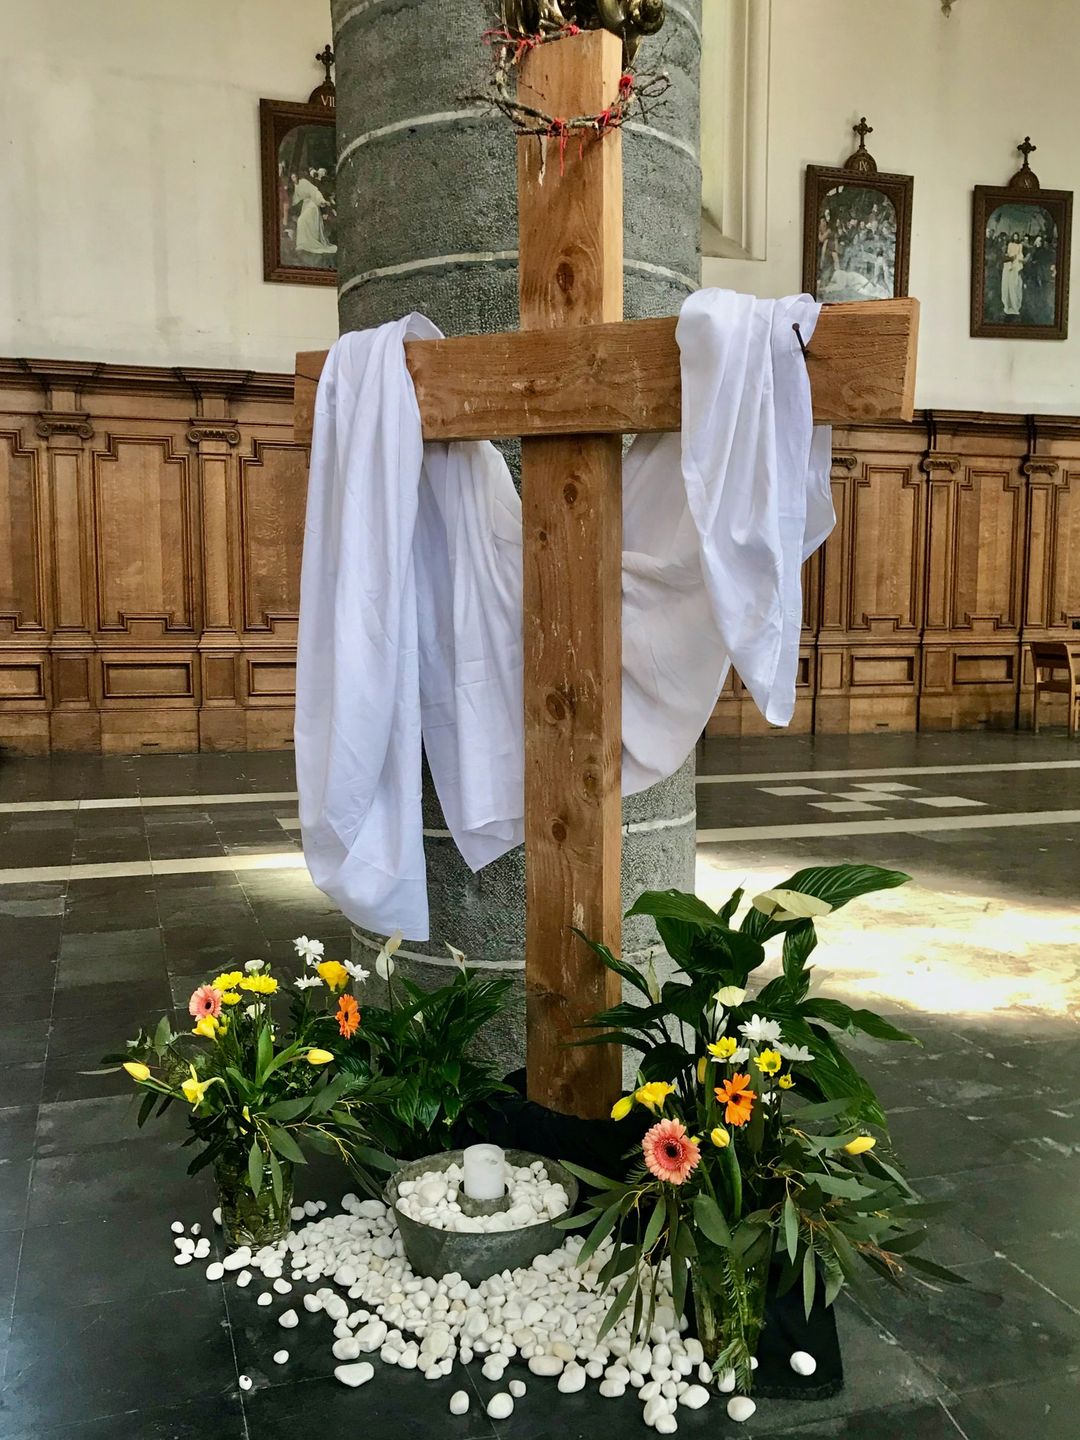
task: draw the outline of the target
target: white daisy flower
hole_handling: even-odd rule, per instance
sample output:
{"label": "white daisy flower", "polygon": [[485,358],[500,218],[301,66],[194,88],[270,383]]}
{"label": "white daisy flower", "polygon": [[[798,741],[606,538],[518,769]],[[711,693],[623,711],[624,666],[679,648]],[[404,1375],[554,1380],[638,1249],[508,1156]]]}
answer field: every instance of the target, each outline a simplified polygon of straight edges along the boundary
{"label": "white daisy flower", "polygon": [[260,971],[264,968],[264,961],[260,959],[253,959],[245,963],[244,968],[247,973],[256,973]]}
{"label": "white daisy flower", "polygon": [[324,943],[318,940],[310,939],[305,935],[301,935],[294,940],[294,947],[297,954],[309,964],[317,963],[324,955]]}
{"label": "white daisy flower", "polygon": [[739,1026],[740,1033],[748,1040],[759,1044],[776,1045],[780,1040],[782,1031],[779,1022],[765,1019],[755,1014],[750,1021],[746,1022]]}
{"label": "white daisy flower", "polygon": [[313,988],[322,988],[323,982],[319,976],[315,975],[305,975],[296,979],[294,983],[294,988],[301,991]]}
{"label": "white daisy flower", "polygon": [[361,983],[370,978],[370,972],[357,963],[345,959],[342,963],[354,981]]}
{"label": "white daisy flower", "polygon": [[777,1041],[777,1048],[782,1057],[790,1062],[800,1061],[805,1062],[811,1062],[815,1058],[813,1052],[804,1046],[792,1045]]}

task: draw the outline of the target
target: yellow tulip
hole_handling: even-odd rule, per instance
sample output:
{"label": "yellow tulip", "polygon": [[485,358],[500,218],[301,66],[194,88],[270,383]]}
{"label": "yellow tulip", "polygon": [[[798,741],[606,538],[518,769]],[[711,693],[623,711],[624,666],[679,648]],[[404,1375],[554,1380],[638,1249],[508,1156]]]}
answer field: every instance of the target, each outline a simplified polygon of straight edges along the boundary
{"label": "yellow tulip", "polygon": [[780,1076],[778,1083],[781,1088],[787,1090],[793,1088],[794,1084],[794,1077],[789,1073]]}
{"label": "yellow tulip", "polygon": [[190,1066],[190,1078],[182,1082],[181,1088],[182,1092],[194,1110],[202,1103],[207,1090],[215,1083],[220,1083],[220,1077],[214,1077],[206,1081],[200,1081],[195,1070],[194,1066]]}
{"label": "yellow tulip", "polygon": [[308,1051],[305,1058],[309,1064],[316,1065],[324,1065],[332,1062],[335,1059],[332,1053],[323,1049],[314,1048]]}
{"label": "yellow tulip", "polygon": [[634,1101],[633,1096],[623,1096],[612,1106],[611,1115],[612,1120],[619,1121],[623,1120],[632,1110]]}
{"label": "yellow tulip", "polygon": [[317,973],[327,986],[334,992],[344,990],[350,979],[349,973],[341,963],[333,961],[324,961],[316,966]]}
{"label": "yellow tulip", "polygon": [[735,1037],[725,1036],[707,1046],[710,1055],[719,1060],[726,1061],[735,1051],[739,1047]]}
{"label": "yellow tulip", "polygon": [[722,1127],[716,1127],[710,1133],[710,1138],[711,1142],[716,1148],[721,1149],[725,1148],[730,1145],[730,1134]]}
{"label": "yellow tulip", "polygon": [[150,1076],[150,1070],[148,1066],[142,1063],[136,1062],[125,1062],[122,1068],[137,1082],[141,1082],[147,1080]]}
{"label": "yellow tulip", "polygon": [[656,1081],[646,1084],[638,1088],[634,1093],[634,1100],[654,1111],[658,1111],[663,1105],[667,1097],[674,1093],[674,1087],[668,1083]]}
{"label": "yellow tulip", "polygon": [[219,1031],[219,1021],[211,1016],[204,1016],[194,1024],[192,1033],[202,1038],[215,1039]]}
{"label": "yellow tulip", "polygon": [[707,1064],[707,1057],[701,1056],[697,1063],[697,1079],[699,1084],[703,1084],[705,1079]]}
{"label": "yellow tulip", "polygon": [[863,1135],[855,1138],[843,1147],[847,1153],[856,1156],[864,1153],[873,1149],[877,1143],[875,1137]]}

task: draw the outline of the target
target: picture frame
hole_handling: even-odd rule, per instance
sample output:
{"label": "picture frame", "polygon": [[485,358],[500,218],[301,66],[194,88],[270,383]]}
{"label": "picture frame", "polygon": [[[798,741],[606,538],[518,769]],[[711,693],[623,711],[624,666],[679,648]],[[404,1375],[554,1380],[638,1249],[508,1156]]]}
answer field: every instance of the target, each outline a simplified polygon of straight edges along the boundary
{"label": "picture frame", "polygon": [[303,104],[260,98],[260,131],[264,280],[271,283],[337,285],[336,180],[336,122],[334,87],[328,76],[333,57],[328,47],[320,59],[327,68],[327,78]]}
{"label": "picture frame", "polygon": [[808,165],[805,174],[803,289],[823,303],[892,298],[908,295],[914,177],[881,172],[866,147],[866,136],[874,132],[863,117],[853,129],[860,138],[859,147],[840,168]]}
{"label": "picture frame", "polygon": [[1018,149],[1024,156],[1023,164],[1006,187],[975,186],[973,200],[971,296],[971,336],[987,338],[1065,340],[1068,336],[1073,191],[1044,190],[1030,165],[1030,155],[1036,148],[1027,136]]}

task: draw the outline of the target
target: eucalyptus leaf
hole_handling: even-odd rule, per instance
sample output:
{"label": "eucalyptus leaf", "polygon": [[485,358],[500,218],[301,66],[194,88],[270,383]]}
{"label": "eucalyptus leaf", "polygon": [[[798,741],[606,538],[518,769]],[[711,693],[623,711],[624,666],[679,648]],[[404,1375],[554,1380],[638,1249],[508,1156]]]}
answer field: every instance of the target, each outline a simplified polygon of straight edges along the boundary
{"label": "eucalyptus leaf", "polygon": [[783,1220],[785,1240],[785,1246],[788,1255],[793,1263],[796,1258],[798,1249],[799,1231],[798,1214],[790,1193],[785,1196],[783,1208]]}
{"label": "eucalyptus leaf", "polygon": [[247,1164],[248,1178],[253,1194],[257,1198],[261,1192],[264,1176],[264,1157],[257,1138],[253,1138],[249,1152]]}

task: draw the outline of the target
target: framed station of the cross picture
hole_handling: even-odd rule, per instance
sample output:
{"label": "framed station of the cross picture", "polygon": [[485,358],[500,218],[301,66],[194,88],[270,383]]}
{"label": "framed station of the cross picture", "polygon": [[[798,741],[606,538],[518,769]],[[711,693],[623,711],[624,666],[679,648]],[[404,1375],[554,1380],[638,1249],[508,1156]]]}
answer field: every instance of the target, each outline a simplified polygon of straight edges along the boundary
{"label": "framed station of the cross picture", "polygon": [[803,290],[822,303],[834,303],[895,298],[908,295],[910,244],[914,179],[909,175],[881,173],[866,147],[866,136],[873,132],[864,119],[854,128],[860,139],[859,148],[840,169],[811,165],[806,168],[805,187]]}
{"label": "framed station of the cross picture", "polygon": [[337,285],[336,129],[334,108],[323,103],[293,103],[264,99],[260,101],[263,213],[264,278],[267,282],[324,285]]}
{"label": "framed station of the cross picture", "polygon": [[1029,165],[1026,153],[1023,167],[1006,187],[976,186],[974,193],[971,314],[971,335],[978,337],[1061,340],[1067,339],[1073,192],[1043,190]]}

